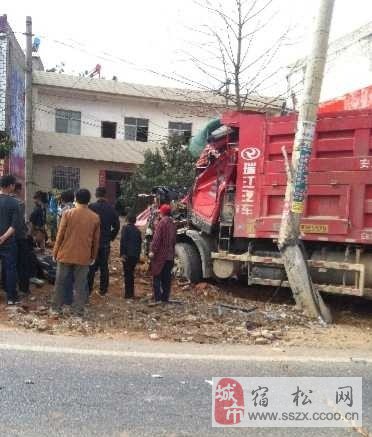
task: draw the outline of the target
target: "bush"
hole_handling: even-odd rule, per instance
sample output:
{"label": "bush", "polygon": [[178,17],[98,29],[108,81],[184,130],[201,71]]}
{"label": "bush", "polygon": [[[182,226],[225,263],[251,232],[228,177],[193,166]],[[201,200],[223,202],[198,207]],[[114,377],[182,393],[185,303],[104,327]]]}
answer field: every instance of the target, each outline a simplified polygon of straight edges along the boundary
{"label": "bush", "polygon": [[144,156],[144,162],[132,176],[122,182],[121,189],[121,197],[124,208],[131,208],[135,210],[139,209],[137,200],[139,194],[149,194],[154,186],[167,186],[184,191],[189,189],[193,183],[195,172],[195,160],[190,153],[187,146],[183,144],[180,139],[173,139],[168,142],[155,151],[147,150]]}

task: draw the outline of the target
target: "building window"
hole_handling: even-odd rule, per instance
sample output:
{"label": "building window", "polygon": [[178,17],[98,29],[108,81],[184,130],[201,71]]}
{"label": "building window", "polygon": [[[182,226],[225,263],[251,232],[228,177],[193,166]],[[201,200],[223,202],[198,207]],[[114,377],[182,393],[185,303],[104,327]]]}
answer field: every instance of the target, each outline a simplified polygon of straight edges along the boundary
{"label": "building window", "polygon": [[78,190],[80,186],[80,168],[69,167],[61,166],[54,166],[52,173],[52,188],[59,190],[66,190],[70,189],[74,190]]}
{"label": "building window", "polygon": [[60,109],[56,109],[56,123],[55,128],[57,133],[64,133],[80,135],[81,131],[81,112],[77,111],[73,111]]}
{"label": "building window", "polygon": [[102,121],[101,126],[101,136],[104,138],[110,138],[115,139],[116,137],[117,122]]}
{"label": "building window", "polygon": [[169,122],[168,125],[168,132],[169,138],[178,138],[183,140],[187,143],[190,139],[192,134],[192,123],[176,122]]}
{"label": "building window", "polygon": [[149,120],[145,119],[129,117],[125,117],[125,139],[130,140],[146,142],[148,141],[148,130]]}

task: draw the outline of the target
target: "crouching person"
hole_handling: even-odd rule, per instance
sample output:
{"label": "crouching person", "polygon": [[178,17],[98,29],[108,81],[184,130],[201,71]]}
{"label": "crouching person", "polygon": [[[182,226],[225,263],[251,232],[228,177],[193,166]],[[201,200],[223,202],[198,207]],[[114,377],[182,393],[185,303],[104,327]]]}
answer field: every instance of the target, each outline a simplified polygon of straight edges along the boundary
{"label": "crouching person", "polygon": [[66,279],[72,274],[74,278],[74,286],[75,294],[73,308],[74,315],[83,316],[84,312],[84,307],[87,300],[87,278],[89,267],[95,260],[98,253],[100,233],[100,221],[98,215],[91,211],[88,207],[91,195],[89,191],[85,189],[80,189],[76,194],[76,207],[65,212],[61,219],[54,248],[53,255],[57,262],[57,267],[55,287],[52,302],[52,308],[53,312],[61,312],[64,300]]}
{"label": "crouching person", "polygon": [[120,255],[123,261],[124,281],[124,297],[127,299],[134,298],[134,274],[135,268],[139,260],[141,251],[142,239],[139,229],[135,226],[136,218],[134,215],[129,215],[127,225],[123,227],[121,235],[120,248]]}

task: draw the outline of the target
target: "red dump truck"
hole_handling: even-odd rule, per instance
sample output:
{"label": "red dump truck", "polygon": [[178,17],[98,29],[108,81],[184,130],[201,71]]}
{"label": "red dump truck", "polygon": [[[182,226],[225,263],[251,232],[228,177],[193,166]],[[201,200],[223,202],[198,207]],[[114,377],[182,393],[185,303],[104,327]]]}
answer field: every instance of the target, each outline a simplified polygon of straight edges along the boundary
{"label": "red dump truck", "polygon": [[[296,115],[278,116],[248,112],[226,112],[221,119],[222,126],[210,135],[208,145],[199,161],[195,182],[188,199],[188,224],[179,230],[176,250],[178,273],[194,282],[211,277],[226,278],[238,276],[244,278],[248,285],[257,284],[276,286],[288,286],[286,275],[276,243],[281,219],[286,180],[282,147],[291,155],[296,125]],[[330,113],[319,113],[310,165],[308,194],[301,226],[303,242],[312,276],[313,281],[321,291],[371,297],[372,293],[372,110],[356,110]]]}

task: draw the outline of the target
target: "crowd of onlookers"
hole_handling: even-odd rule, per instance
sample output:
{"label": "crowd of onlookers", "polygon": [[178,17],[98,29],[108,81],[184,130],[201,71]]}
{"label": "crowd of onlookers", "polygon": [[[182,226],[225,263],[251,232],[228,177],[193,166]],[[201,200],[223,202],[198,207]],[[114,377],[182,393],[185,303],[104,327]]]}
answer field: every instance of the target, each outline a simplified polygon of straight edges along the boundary
{"label": "crowd of onlookers", "polygon": [[[91,193],[86,189],[79,189],[76,193],[70,189],[62,192],[59,197],[51,206],[55,219],[51,221],[52,233],[55,240],[53,247],[53,261],[56,265],[56,271],[51,312],[60,314],[64,305],[70,306],[75,315],[82,316],[90,295],[94,289],[95,275],[99,270],[100,276],[98,294],[103,297],[109,292],[109,263],[111,243],[118,236],[120,229],[120,219],[115,209],[106,199],[106,191],[104,187],[98,187],[96,191],[96,201],[91,204]],[[2,268],[2,283],[9,306],[17,305],[22,297],[30,294],[30,282],[37,283],[38,255],[45,252],[48,238],[46,202],[43,191],[36,192],[34,196],[34,207],[30,216],[26,220],[25,205],[22,196],[22,186],[11,174],[0,178],[0,257]],[[171,214],[171,207],[167,204],[161,204],[157,211],[157,217],[148,254],[153,281],[154,297],[154,305],[169,301],[176,235],[176,230]],[[120,244],[120,255],[123,265],[123,297],[129,299],[134,298],[135,269],[140,258],[142,246],[142,235],[136,224],[136,216],[129,212],[121,231]]]}

